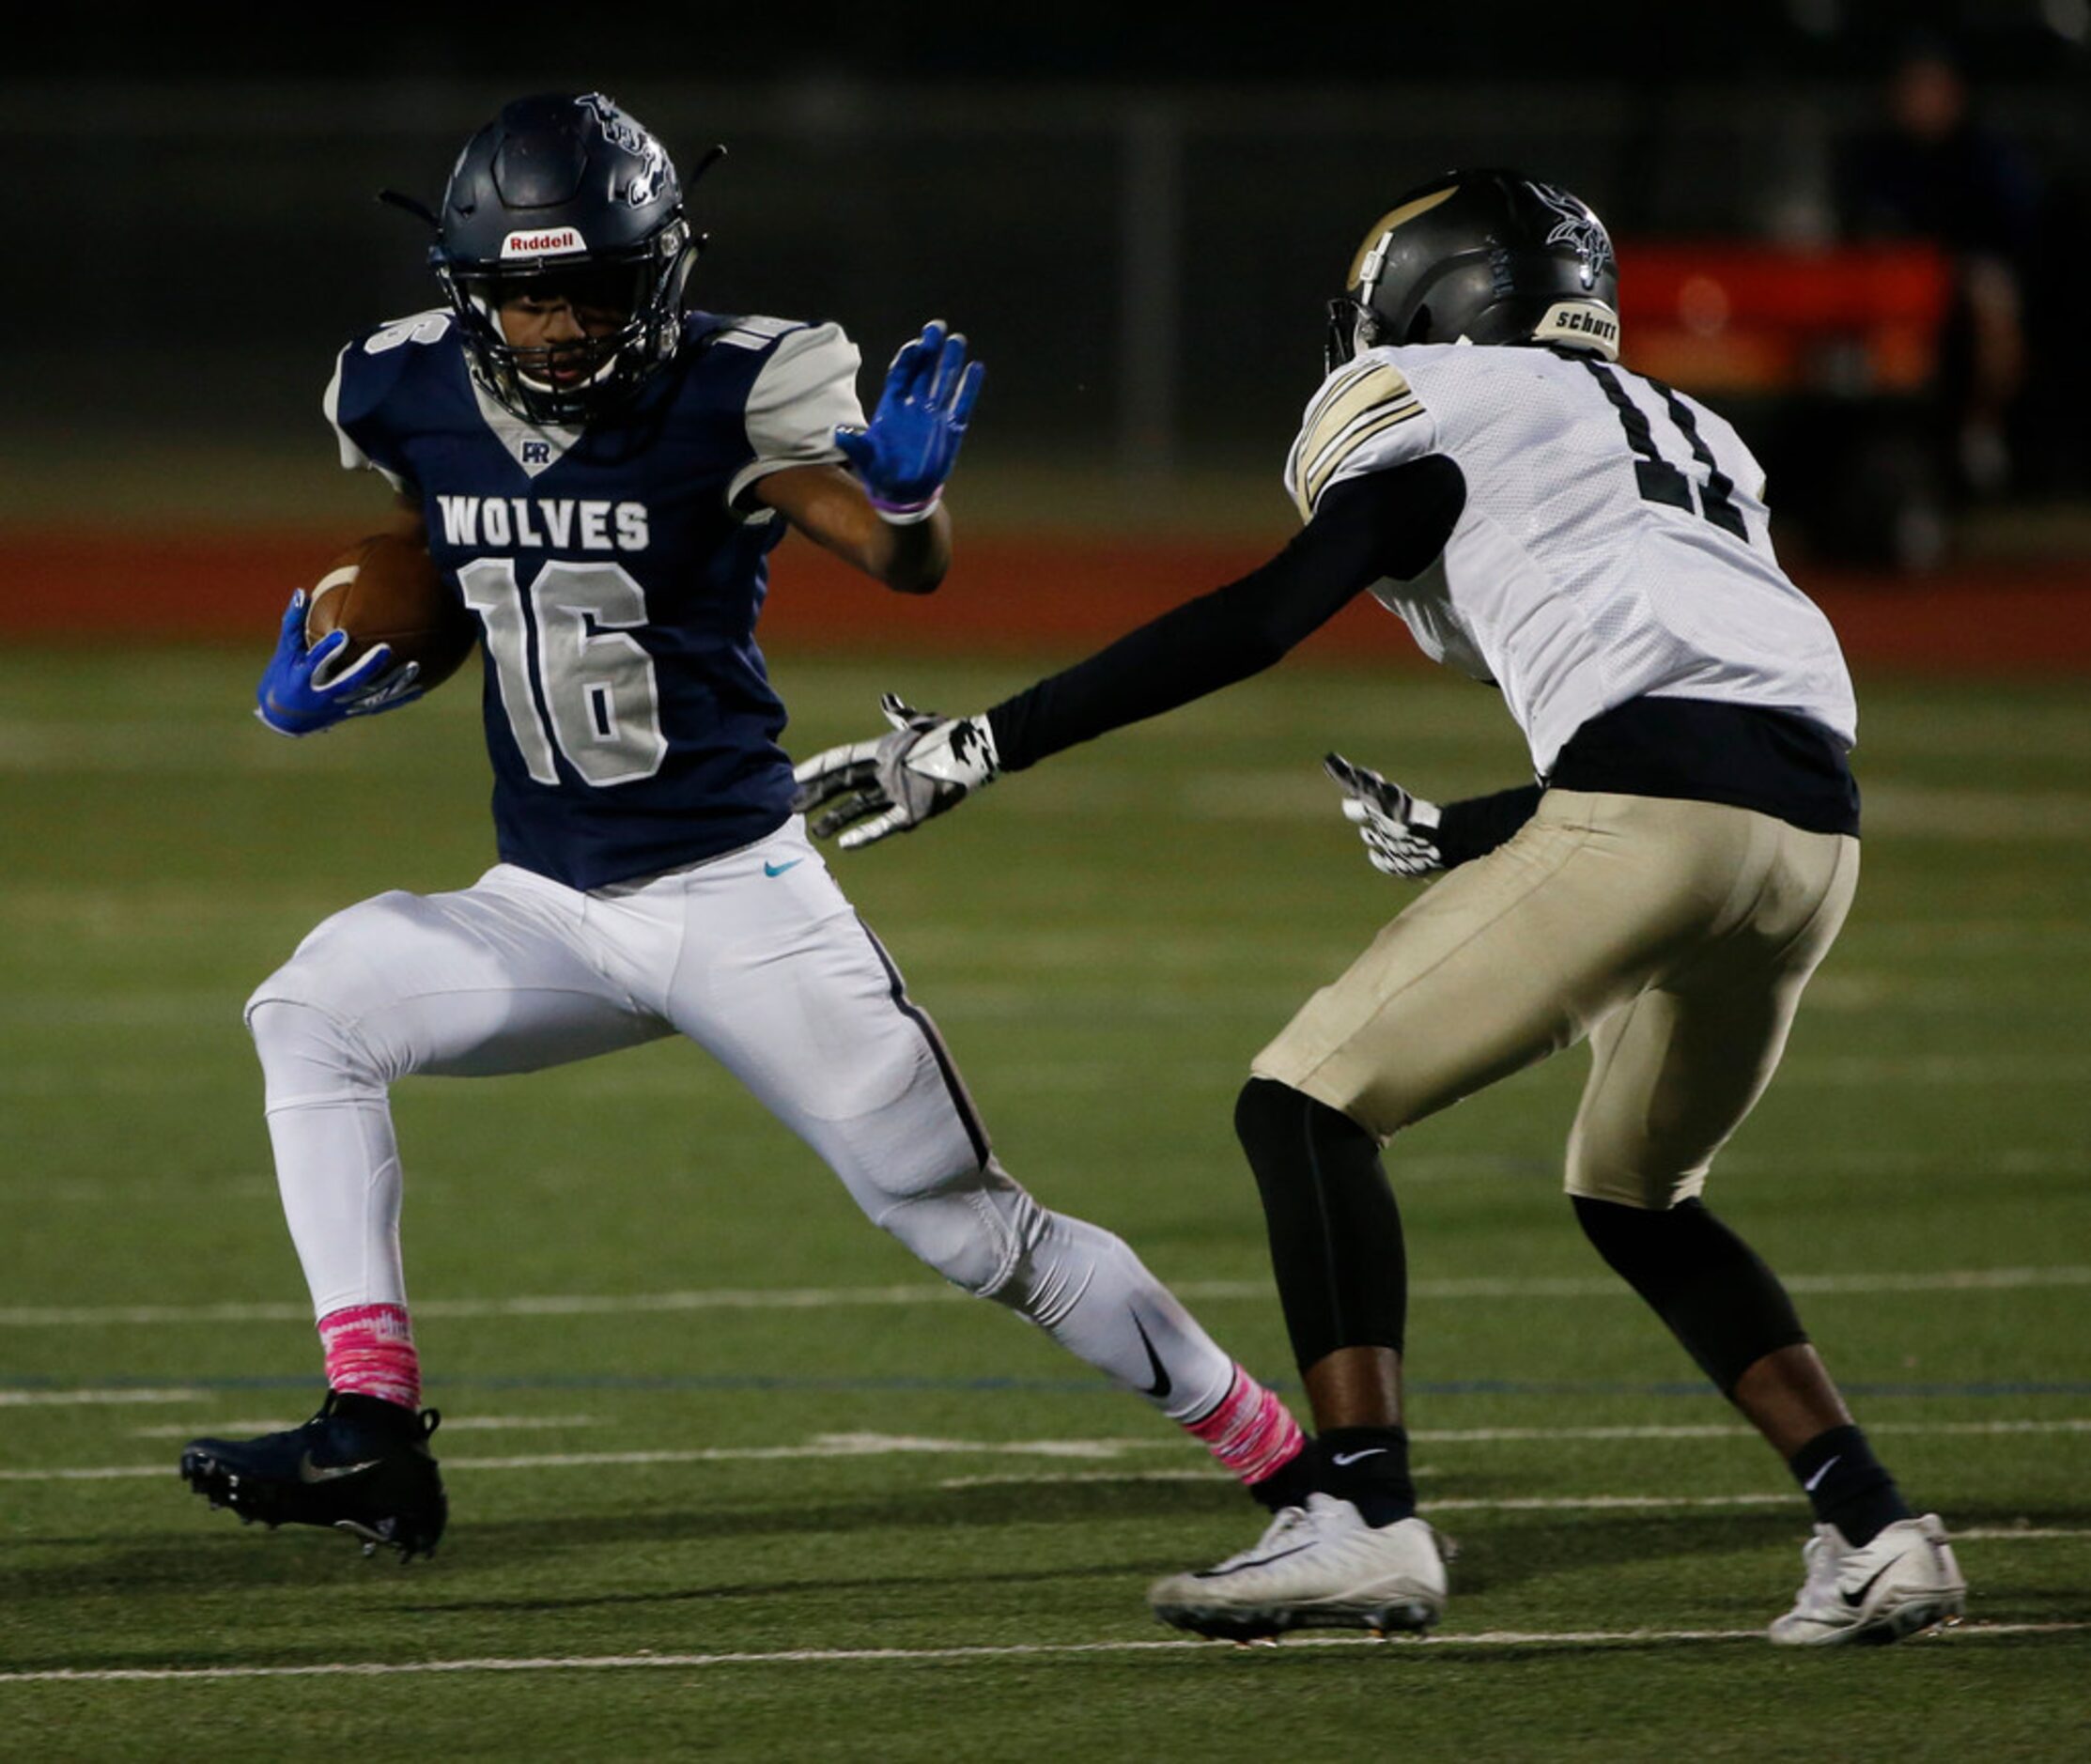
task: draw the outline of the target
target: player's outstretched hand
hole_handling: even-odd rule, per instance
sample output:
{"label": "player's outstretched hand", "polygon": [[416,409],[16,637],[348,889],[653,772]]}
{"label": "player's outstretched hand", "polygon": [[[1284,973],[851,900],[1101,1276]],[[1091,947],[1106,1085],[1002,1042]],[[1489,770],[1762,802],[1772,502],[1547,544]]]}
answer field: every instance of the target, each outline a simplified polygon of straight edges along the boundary
{"label": "player's outstretched hand", "polygon": [[1324,770],[1346,794],[1341,812],[1357,828],[1373,868],[1386,874],[1412,878],[1434,874],[1448,867],[1435,837],[1441,815],[1437,805],[1417,797],[1376,772],[1332,752],[1324,757]]}
{"label": "player's outstretched hand", "polygon": [[897,352],[889,370],[883,392],[868,427],[838,427],[834,436],[877,511],[891,523],[904,524],[927,518],[938,503],[943,486],[953,471],[984,373],[982,364],[967,364],[967,339],[935,319]]}
{"label": "player's outstretched hand", "polygon": [[795,810],[812,815],[811,832],[824,839],[839,833],[843,849],[855,849],[908,830],[953,807],[999,775],[992,734],[985,715],[952,720],[912,708],[893,693],[883,696],[880,706],[893,728],[887,735],[827,750],[796,766]]}
{"label": "player's outstretched hand", "polygon": [[256,716],[271,731],[293,737],[325,730],[346,718],[395,708],[422,695],[416,684],[420,664],[410,661],[387,671],[390,646],[379,642],[350,665],[336,666],[350,640],[348,631],[336,628],[308,649],[305,642],[305,590],[296,589],[283,617],[277,647],[257,687]]}

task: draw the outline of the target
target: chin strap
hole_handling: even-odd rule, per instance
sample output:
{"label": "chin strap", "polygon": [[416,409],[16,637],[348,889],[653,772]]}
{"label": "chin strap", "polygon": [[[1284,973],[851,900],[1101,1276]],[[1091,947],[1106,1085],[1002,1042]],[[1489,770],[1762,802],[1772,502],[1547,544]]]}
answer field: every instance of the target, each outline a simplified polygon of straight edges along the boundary
{"label": "chin strap", "polygon": [[1331,375],[1354,359],[1356,351],[1357,307],[1348,295],[1329,300],[1326,306],[1327,325],[1324,354],[1324,376]]}

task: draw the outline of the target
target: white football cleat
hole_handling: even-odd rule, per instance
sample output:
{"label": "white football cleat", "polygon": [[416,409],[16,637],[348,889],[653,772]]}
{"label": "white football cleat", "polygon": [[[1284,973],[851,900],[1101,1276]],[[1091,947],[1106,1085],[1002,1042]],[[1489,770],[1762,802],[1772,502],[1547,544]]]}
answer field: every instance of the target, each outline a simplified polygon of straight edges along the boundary
{"label": "white football cleat", "polygon": [[1379,1528],[1369,1526],[1354,1504],[1318,1492],[1302,1507],[1283,1508],[1256,1545],[1206,1570],[1166,1577],[1149,1589],[1150,1605],[1164,1622],[1208,1636],[1247,1641],[1305,1628],[1355,1628],[1382,1632],[1424,1630],[1441,1617],[1448,1588],[1444,1558],[1433,1528],[1414,1516]]}
{"label": "white football cleat", "polygon": [[1940,1519],[1934,1514],[1895,1522],[1862,1547],[1851,1546],[1835,1525],[1818,1524],[1803,1552],[1806,1576],[1792,1609],[1770,1625],[1769,1640],[1784,1646],[1818,1646],[1851,1642],[1887,1643],[1957,1618],[1964,1612],[1966,1586]]}

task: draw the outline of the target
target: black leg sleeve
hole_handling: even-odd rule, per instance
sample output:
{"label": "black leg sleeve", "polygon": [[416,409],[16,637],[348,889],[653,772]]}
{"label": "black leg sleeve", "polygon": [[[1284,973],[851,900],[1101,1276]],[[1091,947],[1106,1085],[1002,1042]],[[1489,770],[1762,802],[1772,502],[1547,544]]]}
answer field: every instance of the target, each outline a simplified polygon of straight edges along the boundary
{"label": "black leg sleeve", "polygon": [[1368,1346],[1402,1350],[1407,1290],[1403,1232],[1395,1199],[1383,1168],[1375,1137],[1340,1113],[1273,1079],[1254,1078],[1246,1085],[1236,1106],[1235,1129],[1256,1177],[1264,1209],[1276,1277],[1297,1366],[1304,1370],[1340,1347]]}
{"label": "black leg sleeve", "polygon": [[1605,1261],[1653,1308],[1725,1398],[1731,1395],[1743,1371],[1765,1354],[1808,1340],[1789,1296],[1775,1276],[1746,1244],[1695,1198],[1661,1213],[1577,1196],[1571,1198],[1580,1225]]}

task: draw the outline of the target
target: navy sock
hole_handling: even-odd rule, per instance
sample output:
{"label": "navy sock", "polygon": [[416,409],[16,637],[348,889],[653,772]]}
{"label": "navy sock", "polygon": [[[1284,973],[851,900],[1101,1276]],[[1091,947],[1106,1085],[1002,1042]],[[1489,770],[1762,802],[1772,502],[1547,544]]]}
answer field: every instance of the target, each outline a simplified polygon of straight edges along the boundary
{"label": "navy sock", "polygon": [[1318,1434],[1315,1448],[1320,1490],[1355,1504],[1370,1525],[1384,1526],[1414,1514],[1417,1500],[1409,1466],[1409,1440],[1401,1427],[1358,1427],[1328,1430]]}
{"label": "navy sock", "polygon": [[1853,1424],[1829,1429],[1809,1441],[1789,1461],[1789,1468],[1807,1494],[1818,1523],[1834,1524],[1851,1545],[1864,1546],[1888,1524],[1913,1515],[1887,1469],[1879,1462],[1860,1428]]}
{"label": "navy sock", "polygon": [[1317,1490],[1315,1455],[1310,1442],[1307,1448],[1298,1452],[1276,1472],[1247,1486],[1250,1495],[1273,1513],[1285,1507],[1304,1507],[1309,1495]]}

